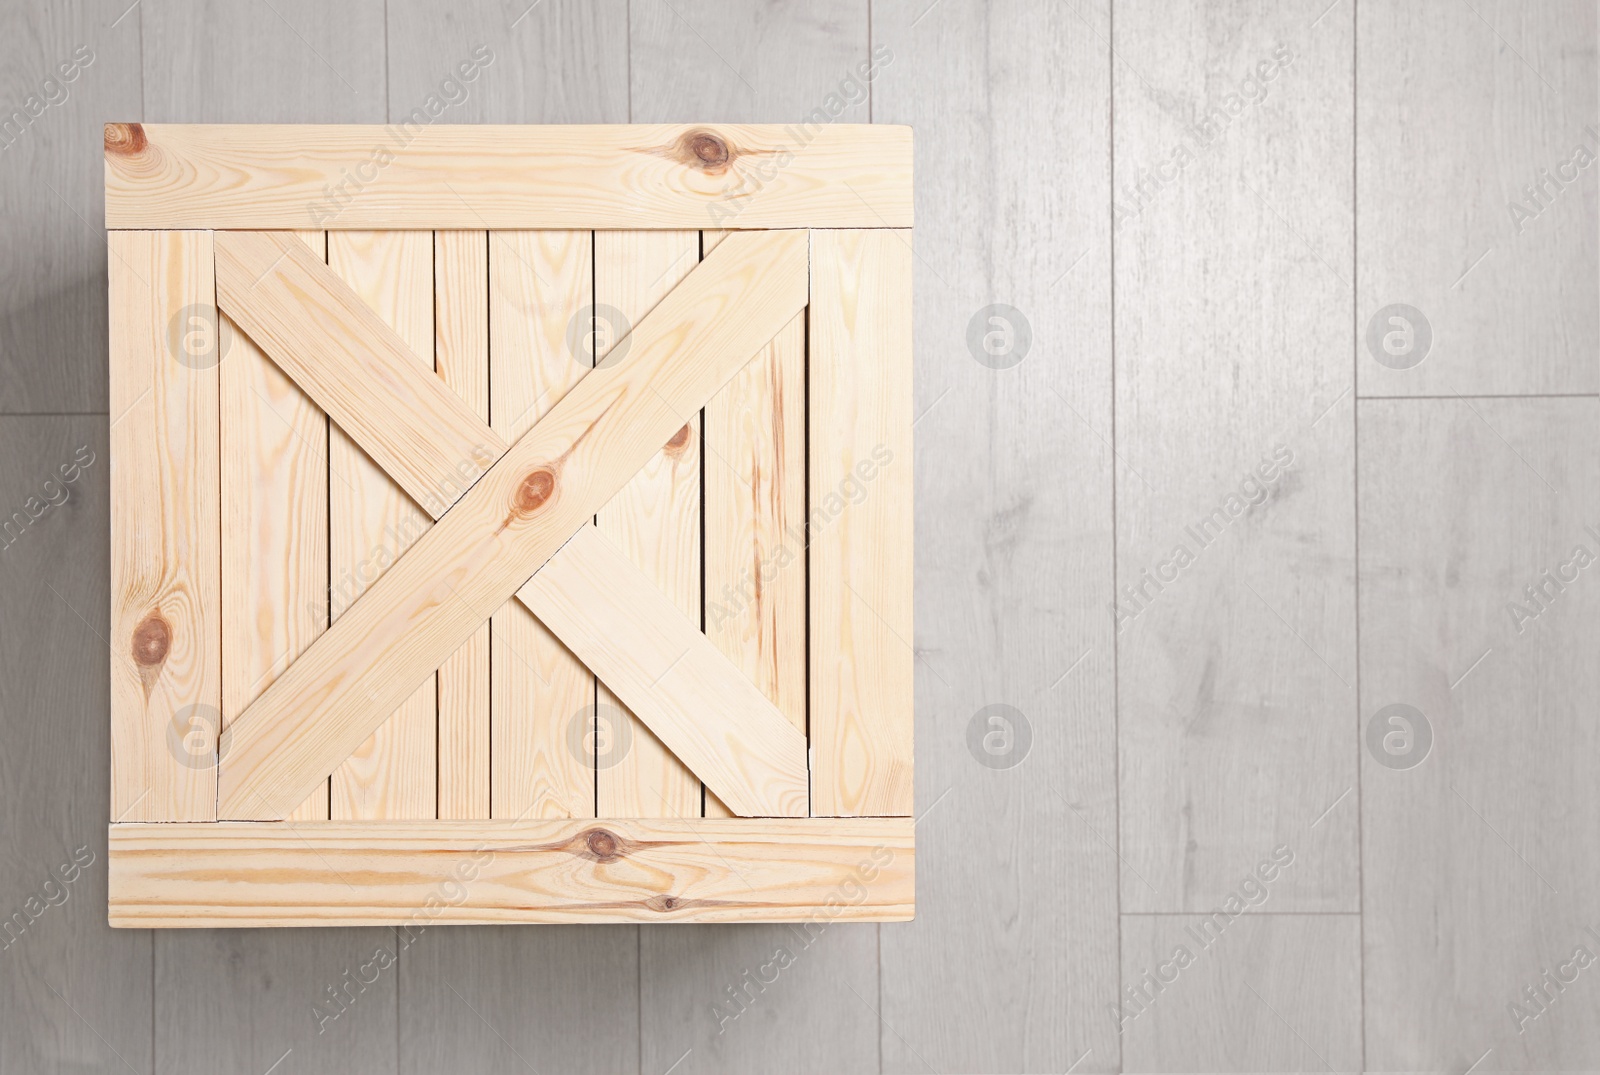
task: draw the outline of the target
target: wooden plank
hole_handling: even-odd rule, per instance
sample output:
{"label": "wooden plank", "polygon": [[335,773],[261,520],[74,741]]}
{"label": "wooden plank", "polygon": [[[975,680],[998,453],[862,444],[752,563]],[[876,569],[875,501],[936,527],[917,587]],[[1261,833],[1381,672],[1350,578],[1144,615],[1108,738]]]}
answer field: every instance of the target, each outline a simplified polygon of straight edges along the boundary
{"label": "wooden plank", "polygon": [[[1236,917],[1220,912],[1207,918],[1190,915],[1124,915],[1121,1013],[1110,996],[1104,1000],[1111,1021],[1121,1030],[1125,1070],[1144,1072],[1185,1071],[1362,1071],[1360,1021],[1360,923],[1358,915],[1301,915],[1248,912]],[[1315,974],[1304,973],[1308,961],[1319,969]]]}
{"label": "wooden plank", "polygon": [[[109,606],[107,421],[104,415],[46,416],[0,416],[0,503],[7,513],[0,525],[0,681],[0,737],[7,746],[0,772],[0,827],[6,834],[5,864],[0,879],[0,1071],[50,1072],[73,1066],[119,1068],[116,1056],[148,1057],[152,1030],[151,935],[109,930],[104,911],[106,866],[102,827],[109,808],[107,705],[106,610]],[[97,1028],[98,1039],[84,1028],[85,1021]]]}
{"label": "wooden plank", "polygon": [[110,389],[113,412],[111,451],[111,817],[140,820],[208,820],[216,818],[216,756],[221,700],[218,395],[217,347],[210,234],[133,232],[110,238]]}
{"label": "wooden plank", "polygon": [[[594,817],[594,774],[582,749],[594,712],[594,677],[561,642],[518,601],[507,601],[493,615],[493,816],[500,818]],[[568,327],[592,302],[592,235],[586,231],[493,232],[490,236],[492,422],[495,434],[510,443],[524,435],[574,386],[590,366],[567,342]]]}
{"label": "wooden plank", "polygon": [[[224,728],[326,628],[329,616],[328,507],[328,432],[326,415],[225,314],[219,314],[219,365],[221,478],[222,724]],[[329,790],[323,785],[290,814],[287,820],[327,820]],[[325,232],[307,231],[296,236],[320,258],[326,250]]]}
{"label": "wooden plank", "polygon": [[[1312,31],[1297,12],[1241,2],[1229,8],[1250,30],[1219,43],[1211,34],[1216,14],[1146,2],[1117,8],[1115,46],[1132,67],[1117,67],[1115,149],[1117,174],[1158,166],[1166,173],[1180,148],[1194,158],[1173,183],[1139,194],[1119,189],[1116,232],[1116,363],[1117,541],[1115,610],[1119,687],[1121,908],[1125,911],[1207,913],[1225,898],[1263,847],[1294,846],[1298,860],[1271,896],[1273,911],[1347,912],[1359,909],[1358,815],[1350,801],[1310,826],[1358,781],[1351,735],[1355,693],[1355,551],[1350,228],[1341,212],[1351,201],[1352,116],[1325,102],[1350,99],[1353,13],[1336,9]],[[1180,93],[1203,135],[1174,139],[1170,98]],[[1229,113],[1245,75],[1258,80],[1268,98]],[[1238,72],[1236,81],[1198,98],[1192,90],[1216,71]]]}
{"label": "wooden plank", "polygon": [[912,766],[913,665],[911,607],[912,490],[911,475],[911,252],[909,237],[885,230],[813,232],[808,413],[810,510],[803,527],[810,552],[810,689],[814,816],[913,813]]}
{"label": "wooden plank", "polygon": [[[1119,1039],[1104,1006],[1118,988],[1118,880],[1114,671],[1113,588],[1112,358],[1109,0],[1010,0],[1003,4],[927,4],[921,0],[872,0],[870,60],[889,61],[871,85],[872,118],[916,125],[918,142],[915,333],[916,695],[938,729],[916,742],[918,841],[928,860],[962,865],[920,892],[916,925],[880,931],[881,1070],[1118,1072]],[[995,302],[1022,310],[1034,333],[1032,348],[1007,370],[983,365],[965,343],[974,318]],[[973,755],[964,736],[993,704],[1007,705],[1032,723],[1026,753],[1017,734],[1008,753]],[[1032,160],[1072,162],[1057,171],[1009,166],[979,147],[1021,146]],[[974,906],[1007,909],[1004,914],[968,914]]]}
{"label": "wooden plank", "polygon": [[[596,525],[684,615],[698,620],[700,612],[700,423],[698,413],[684,413],[682,424],[648,462],[597,514]],[[699,235],[695,232],[608,231],[595,233],[595,351],[602,363],[628,364],[633,340],[626,335],[695,267],[699,256]],[[702,811],[701,783],[619,699],[602,679],[597,688],[597,736],[612,736],[626,747],[613,763],[597,772],[597,817],[699,817]],[[622,322],[602,327],[603,319]]]}
{"label": "wooden plank", "polygon": [[[650,735],[741,816],[807,816],[808,772],[805,736],[701,633],[677,613],[672,598],[651,586],[644,572],[599,529],[585,527],[517,593],[537,617],[567,643],[604,684],[612,684],[644,722],[636,733]],[[601,772],[602,809],[609,794],[616,801],[631,793],[620,790],[608,793],[605,786],[616,774]],[[581,558],[566,551],[586,545]]]}
{"label": "wooden plank", "polygon": [[[739,668],[802,734],[806,732],[807,647],[805,546],[800,526],[805,514],[805,318],[796,317],[706,405],[704,417],[704,630],[715,646]],[[704,809],[707,817],[732,817],[732,812],[708,788]],[[703,232],[703,249],[708,254],[728,232]]]}
{"label": "wooden plank", "polygon": [[[1362,841],[1367,1065],[1369,1070],[1465,1069],[1493,1050],[1481,1066],[1502,1071],[1600,1070],[1600,994],[1574,949],[1600,954],[1594,894],[1600,884],[1600,798],[1592,765],[1600,752],[1593,702],[1600,692],[1594,640],[1600,636],[1600,594],[1592,566],[1600,552],[1600,406],[1594,399],[1362,401],[1360,411]],[[1403,724],[1385,711],[1396,704],[1412,707]]]}
{"label": "wooden plank", "polygon": [[[465,482],[493,457],[480,439],[484,421],[459,395],[440,391],[433,377],[418,377],[418,356],[430,356],[433,343],[431,323],[426,337],[404,338],[356,290],[291,240],[264,233],[226,232],[218,240],[218,300],[222,308],[262,346],[296,383],[308,388],[317,375],[312,362],[349,371],[344,379],[321,379],[318,398],[334,423],[361,446],[410,498],[436,518],[464,491]],[[363,240],[343,245],[330,237],[330,251],[353,252]]]}
{"label": "wooden plank", "polygon": [[[336,424],[330,431],[329,480],[330,574],[334,607],[332,623],[348,612],[352,604],[405,553],[428,528],[428,515]],[[352,752],[332,774],[329,815],[336,819],[381,818],[408,819],[437,817],[437,675],[430,672]],[[425,232],[336,232],[329,235],[328,264],[413,353],[430,354],[434,340],[432,235]]]}
{"label": "wooden plank", "polygon": [[752,125],[469,126],[398,123],[387,126],[147,125],[123,123],[106,136],[106,217],[110,228],[489,228],[685,228],[910,227],[911,132],[908,128],[831,123],[800,138],[792,127]]}
{"label": "wooden plank", "polygon": [[[491,668],[491,626],[486,622],[438,670],[438,817],[456,819],[490,818]],[[434,293],[436,316],[435,366],[439,378],[486,423],[489,419],[489,280],[488,235],[482,231],[441,231],[434,234]]]}
{"label": "wooden plank", "polygon": [[842,821],[721,819],[458,821],[371,823],[223,823],[203,826],[111,825],[108,869],[113,927],[376,925],[406,926],[504,922],[849,921],[902,921],[911,918],[915,863],[910,818],[861,818]]}
{"label": "wooden plank", "polygon": [[[1362,4],[1358,23],[1360,77],[1356,79],[1356,307],[1358,391],[1363,396],[1482,394],[1591,393],[1600,389],[1600,303],[1600,235],[1594,225],[1600,206],[1592,165],[1600,150],[1600,103],[1596,103],[1596,8],[1583,0],[1555,0],[1533,5],[1500,2],[1457,6],[1386,1]],[[1437,196],[1440,176],[1449,176],[1450,197]]]}
{"label": "wooden plank", "polygon": [[627,361],[590,372],[483,476],[442,521],[420,539],[413,553],[401,559],[228,730],[220,784],[224,816],[268,819],[298,803],[314,783],[350,753],[375,728],[372,713],[386,714],[414,688],[416,668],[436,668],[681,427],[684,421],[797,312],[805,302],[806,235],[793,232],[768,232],[731,237],[636,327]]}

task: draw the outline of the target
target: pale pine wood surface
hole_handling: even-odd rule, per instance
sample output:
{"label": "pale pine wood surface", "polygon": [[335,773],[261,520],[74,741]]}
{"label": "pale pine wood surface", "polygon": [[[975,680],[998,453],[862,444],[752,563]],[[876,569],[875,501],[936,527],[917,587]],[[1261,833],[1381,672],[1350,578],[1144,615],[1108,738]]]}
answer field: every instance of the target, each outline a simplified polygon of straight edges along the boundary
{"label": "pale pine wood surface", "polygon": [[[700,407],[691,412],[678,414],[679,424],[658,452],[596,513],[596,524],[685,615],[698,619],[700,591]],[[595,234],[595,355],[598,362],[626,366],[638,341],[623,335],[640,322],[698,265],[701,241],[697,231],[602,231]],[[597,693],[597,741],[619,746],[625,735],[629,744],[615,763],[596,771],[598,816],[697,817],[703,813],[700,781],[601,681]],[[612,319],[620,315],[623,324],[601,326],[601,313]],[[612,354],[619,343],[629,350]],[[606,727],[626,721],[628,728]]]}
{"label": "pale pine wood surface", "polygon": [[112,818],[193,821],[216,818],[216,766],[221,700],[221,636],[217,338],[210,232],[124,232],[111,235],[110,303],[113,310],[111,400],[121,419],[111,433],[116,462],[110,463],[112,524],[110,665],[111,669]]}
{"label": "pale pine wood surface", "polygon": [[[1113,1070],[1117,1043],[1103,1000],[1117,988],[1109,547],[1109,142],[1111,67],[1153,82],[1162,65],[1110,54],[1112,4],[876,4],[760,9],[546,0],[515,25],[523,5],[49,5],[7,12],[16,104],[62,52],[87,39],[97,50],[65,106],[52,106],[4,156],[9,252],[4,411],[104,410],[99,127],[108,117],[155,121],[381,122],[416,108],[481,41],[495,48],[496,61],[440,119],[493,122],[792,121],[811,111],[838,79],[833,59],[893,48],[895,61],[872,86],[872,118],[917,124],[918,666],[923,706],[954,688],[945,711],[953,723],[997,697],[1051,715],[1061,734],[1036,738],[1028,762],[1016,771],[975,770],[957,729],[921,732],[918,922],[882,930],[883,983],[874,977],[878,928],[830,929],[778,983],[719,1035],[704,1000],[770,957],[763,928],[643,929],[643,960],[634,927],[431,930],[401,960],[398,990],[371,992],[322,1036],[306,1013],[306,997],[371,954],[338,938],[388,932],[327,930],[159,934],[156,991],[147,990],[150,952],[143,933],[108,930],[83,891],[40,923],[1,963],[0,1056],[20,1070]],[[1440,338],[1533,340],[1464,366],[1417,369],[1447,400],[1420,400],[1411,425],[1429,425],[1459,391],[1577,391],[1589,362],[1580,351],[1592,311],[1581,285],[1594,244],[1588,179],[1538,224],[1556,262],[1518,238],[1449,289],[1478,251],[1456,257],[1471,228],[1454,228],[1463,162],[1496,176],[1477,208],[1490,224],[1506,221],[1504,202],[1582,140],[1583,80],[1562,75],[1593,61],[1586,7],[1576,17],[1560,5],[1335,5],[1318,26],[1355,14],[1358,103],[1324,95],[1314,107],[1349,113],[1359,103],[1358,285],[1352,345],[1363,376],[1362,393],[1378,390],[1361,340],[1378,261],[1460,263],[1441,284],[1409,274],[1448,302],[1514,252],[1494,282],[1460,307],[1464,327]],[[86,831],[107,814],[65,773],[96,772],[93,709],[104,671],[70,655],[93,632],[64,606],[5,646],[6,725],[36,739],[39,749],[7,753],[8,850],[24,866],[7,872],[15,910],[28,895],[34,842],[82,808]],[[21,544],[0,555],[8,592],[54,602],[46,581],[104,632],[104,558],[81,554],[77,523],[23,565]],[[1393,993],[1368,1066],[1402,1055],[1455,1056],[1455,997]],[[971,311],[992,300],[1025,308],[1037,333],[1031,358],[999,376],[971,362],[962,340]],[[1190,1070],[1224,1042],[1215,1022],[1245,1011],[1236,975],[1217,978],[1215,1001],[1138,1060],[1167,1070]],[[3,472],[18,498],[49,465],[51,434],[85,419],[5,420],[26,448],[4,453]],[[1391,885],[1380,905],[1369,875],[1367,921],[1436,911],[1442,928],[1469,912]],[[1571,940],[1556,932],[1502,981],[1479,963],[1462,978],[1503,1001]],[[1528,1031],[1549,1036],[1549,1057],[1582,1056],[1584,1022],[1554,1020],[1567,996]],[[1283,1025],[1241,1024],[1220,1070],[1247,1066],[1246,1025],[1290,1049]],[[1484,814],[1525,854],[1531,806]],[[1398,475],[1409,464],[1364,434],[1364,465]],[[1244,72],[1218,64],[1195,99],[1218,102]],[[1301,949],[1268,943],[1261,966],[1306,967]],[[1158,402],[1179,429],[1210,421],[1174,398]],[[1503,917],[1517,896],[1490,885],[1474,906]],[[1493,1051],[1475,1072],[1535,1066]],[[50,722],[33,718],[39,700],[71,699]],[[1120,157],[1114,185],[1155,162]],[[1049,167],[1008,167],[1020,144]],[[1411,525],[1363,512],[1362,530]],[[985,919],[964,912],[976,900],[1008,908]],[[1406,853],[1425,866],[1438,842],[1422,841]],[[1368,826],[1395,826],[1393,813],[1366,810]],[[1451,693],[1471,692],[1498,652]],[[1528,698],[1571,698],[1555,681]],[[1473,584],[1492,606],[1507,598],[1489,584]],[[985,670],[960,680],[941,660]],[[1534,776],[1550,755],[1518,756]],[[1056,682],[1094,639],[1106,634],[1079,666]],[[1474,777],[1488,771],[1477,755],[1463,762]],[[572,1024],[603,1025],[604,1033],[571,1034]]]}
{"label": "pale pine wood surface", "polygon": [[[222,723],[225,728],[328,624],[328,425],[325,413],[225,315],[219,312],[219,353],[231,360],[219,362],[222,526]],[[328,789],[318,788],[288,816],[290,820],[328,819]],[[297,236],[320,258],[326,255],[326,233],[314,230]],[[285,564],[282,572],[255,571],[254,566],[267,563]]]}
{"label": "pale pine wood surface", "polygon": [[[329,572],[335,608],[330,627],[425,533],[429,517],[349,435],[335,424],[329,428]],[[432,673],[331,773],[330,817],[336,819],[411,819],[437,816],[438,674]],[[351,286],[355,297],[395,332],[413,354],[403,359],[421,366],[434,342],[433,245],[430,232],[351,232],[330,233],[328,241],[328,268]]]}
{"label": "pale pine wood surface", "polygon": [[218,777],[220,812],[265,820],[290,808],[375,729],[372,712],[386,712],[414,690],[414,670],[437,667],[546,559],[665,443],[682,423],[805,305],[806,232],[746,232],[731,238],[634,328],[628,362],[593,370],[483,476],[442,521],[416,541],[415,554],[402,557],[222,735],[227,760]]}

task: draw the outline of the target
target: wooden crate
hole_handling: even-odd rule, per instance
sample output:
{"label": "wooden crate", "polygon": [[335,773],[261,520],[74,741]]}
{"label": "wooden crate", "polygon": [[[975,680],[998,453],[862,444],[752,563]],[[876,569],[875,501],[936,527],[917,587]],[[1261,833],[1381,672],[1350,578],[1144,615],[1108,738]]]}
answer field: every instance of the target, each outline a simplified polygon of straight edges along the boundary
{"label": "wooden crate", "polygon": [[333,127],[109,124],[105,136],[109,244],[112,521],[110,923],[130,927],[609,921],[892,921],[913,915],[911,519],[911,139],[909,129],[879,126]]}

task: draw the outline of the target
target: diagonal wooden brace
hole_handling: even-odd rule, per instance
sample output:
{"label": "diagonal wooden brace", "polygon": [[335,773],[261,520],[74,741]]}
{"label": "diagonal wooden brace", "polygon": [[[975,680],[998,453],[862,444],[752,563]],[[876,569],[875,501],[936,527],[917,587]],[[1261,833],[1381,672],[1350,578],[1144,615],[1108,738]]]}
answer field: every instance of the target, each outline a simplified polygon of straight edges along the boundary
{"label": "diagonal wooden brace", "polygon": [[[730,237],[633,331],[628,361],[592,371],[525,436],[508,448],[336,277],[303,251],[269,234],[219,232],[216,237],[218,304],[439,522],[224,732],[220,750],[219,817],[256,820],[281,818],[368,736],[412,689],[515,591],[594,670],[608,673],[608,685],[731,809],[742,815],[803,816],[807,807],[806,747],[803,737],[708,640],[584,524],[670,435],[806,304],[807,238],[804,232],[744,233]],[[633,654],[618,654],[619,639],[649,643]],[[652,671],[681,642],[682,656]]]}

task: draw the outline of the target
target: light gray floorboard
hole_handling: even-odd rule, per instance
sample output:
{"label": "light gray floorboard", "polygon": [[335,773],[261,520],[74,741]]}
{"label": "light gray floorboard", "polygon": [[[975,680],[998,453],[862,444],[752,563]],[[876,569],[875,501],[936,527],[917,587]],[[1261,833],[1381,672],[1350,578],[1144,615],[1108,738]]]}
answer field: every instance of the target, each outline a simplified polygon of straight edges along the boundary
{"label": "light gray floorboard", "polygon": [[[642,927],[640,939],[642,1071],[661,1072],[681,1059],[673,1075],[701,1072],[877,1072],[879,1056],[878,938],[876,926],[842,923],[827,925],[809,941],[787,926]],[[631,7],[632,120],[643,123],[700,121],[798,123],[835,92],[843,105],[835,122],[866,122],[868,82],[853,69],[869,60],[866,0],[835,0],[811,4],[735,5],[713,0],[637,0]],[[793,964],[781,970],[780,949],[793,956]],[[728,987],[749,1000],[734,1000]]]}
{"label": "light gray floorboard", "polygon": [[[874,2],[872,41],[894,57],[874,84],[873,120],[916,126],[916,560],[918,911],[915,923],[882,927],[882,1060],[886,1071],[1108,1071],[1118,1066],[1118,1036],[1104,1009],[1117,991],[1117,890],[1111,581],[1112,519],[1108,11],[1103,3]],[[1011,327],[981,312],[998,302],[1021,311]],[[1026,354],[1020,348],[1022,318],[1032,334]],[[1011,706],[1022,718],[984,710],[991,705]],[[1032,736],[1024,753],[1022,720]]]}
{"label": "light gray floorboard", "polygon": [[[311,1070],[390,1072],[397,1070],[396,972],[390,967],[335,1020],[321,1023],[313,1005],[328,986],[338,986],[347,968],[355,975],[380,946],[394,947],[393,934],[384,928],[327,930],[162,931],[155,937],[156,1057],[158,1070],[189,1072],[264,1070],[293,1048],[278,1071]],[[147,2],[142,5],[146,120],[150,122],[383,122],[385,118],[382,3],[374,0],[332,6],[305,0],[260,4]]]}
{"label": "light gray floorboard", "polygon": [[0,213],[0,284],[0,413],[105,411],[107,403],[104,371],[106,327],[102,125],[107,120],[140,118],[140,61],[138,12],[116,21],[128,6],[120,0],[9,3],[0,19]]}
{"label": "light gray floorboard", "polygon": [[1246,913],[1225,923],[1195,915],[1126,915],[1122,923],[1123,980],[1138,996],[1124,996],[1124,1066],[1128,1072],[1240,1072],[1357,1071],[1361,1069],[1359,916],[1355,915]]}
{"label": "light gray floorboard", "polygon": [[[1594,641],[1600,636],[1600,537],[1600,400],[1576,400],[1364,401],[1360,406],[1362,717],[1370,722],[1392,703],[1414,706],[1432,731],[1431,753],[1411,769],[1380,764],[1378,749],[1363,757],[1366,1057],[1373,1070],[1461,1070],[1492,1071],[1600,1069],[1600,948],[1600,795],[1594,778],[1600,735],[1594,716],[1600,681]],[[1564,981],[1543,983],[1546,1000],[1526,999],[1547,970]],[[1591,953],[1586,970],[1572,963],[1579,946]],[[1393,758],[1418,748],[1396,738]]]}
{"label": "light gray floorboard", "polygon": [[1116,240],[1117,474],[1121,853],[1129,868],[1121,886],[1124,911],[1210,912],[1276,846],[1293,847],[1296,862],[1272,887],[1272,911],[1358,911],[1357,795],[1317,822],[1356,782],[1355,528],[1351,344],[1351,11],[1336,8],[1313,27],[1318,5],[1224,1],[1185,8],[1154,2],[1119,4],[1116,11]]}
{"label": "light gray floorboard", "polygon": [[[1363,0],[1359,5],[1358,185],[1359,329],[1380,320],[1379,336],[1398,330],[1385,366],[1363,340],[1358,357],[1361,395],[1421,395],[1594,392],[1600,388],[1600,321],[1597,219],[1600,110],[1596,93],[1596,6],[1586,0],[1471,0]],[[1412,307],[1431,328],[1432,344],[1426,352],[1382,311],[1398,303]],[[1579,147],[1591,157],[1585,167],[1570,164]]]}
{"label": "light gray floorboard", "polygon": [[99,417],[0,417],[0,634],[0,885],[0,1072],[151,1071],[150,934],[111,929],[106,922],[106,834],[109,761],[105,729],[108,700],[108,476],[106,419]]}
{"label": "light gray floorboard", "polygon": [[[639,930],[631,925],[570,928],[482,927],[431,930],[402,956],[400,1018],[402,1069],[407,1072],[630,1072],[639,1068]],[[627,4],[588,4],[573,0],[509,3],[389,3],[387,12],[390,55],[389,113],[396,122],[435,95],[447,105],[436,122],[525,123],[618,123],[627,121]],[[445,84],[481,45],[492,56],[472,81]]]}

